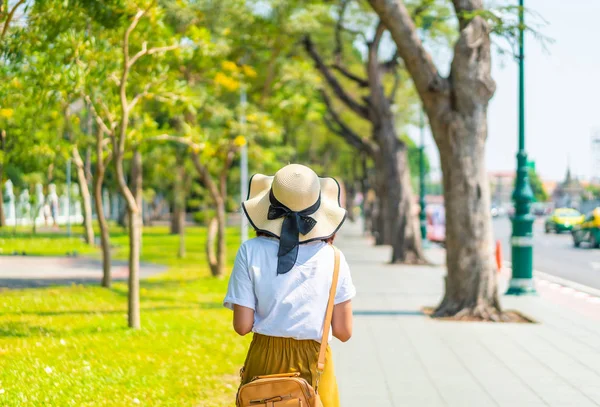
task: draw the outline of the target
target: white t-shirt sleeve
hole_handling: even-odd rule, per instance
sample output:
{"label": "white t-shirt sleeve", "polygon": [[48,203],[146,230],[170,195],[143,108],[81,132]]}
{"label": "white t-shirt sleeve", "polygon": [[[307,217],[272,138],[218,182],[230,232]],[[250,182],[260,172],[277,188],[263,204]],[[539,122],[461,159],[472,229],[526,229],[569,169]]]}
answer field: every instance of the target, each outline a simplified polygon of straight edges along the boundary
{"label": "white t-shirt sleeve", "polygon": [[356,294],[356,289],[354,285],[352,280],[349,266],[347,262],[343,253],[340,253],[340,267],[338,283],[334,304],[339,304],[347,301],[353,298]]}
{"label": "white t-shirt sleeve", "polygon": [[227,308],[233,310],[234,304],[256,310],[256,300],[253,283],[249,272],[247,259],[246,246],[242,245],[238,251],[232,272],[229,280],[227,293],[223,305]]}

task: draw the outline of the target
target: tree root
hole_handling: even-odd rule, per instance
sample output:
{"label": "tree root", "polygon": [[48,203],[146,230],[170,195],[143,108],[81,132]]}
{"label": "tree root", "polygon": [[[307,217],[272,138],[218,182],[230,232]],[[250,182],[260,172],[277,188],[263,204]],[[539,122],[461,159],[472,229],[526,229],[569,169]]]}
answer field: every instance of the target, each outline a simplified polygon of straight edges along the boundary
{"label": "tree root", "polygon": [[501,322],[511,322],[511,317],[506,313],[505,313],[499,308],[491,304],[479,303],[473,306],[463,306],[459,304],[444,301],[433,313],[431,317],[449,319],[460,321],[478,321]]}
{"label": "tree root", "polygon": [[430,266],[433,264],[423,257],[419,256],[416,252],[409,252],[402,258],[396,259],[391,262],[391,264],[400,264],[411,265]]}

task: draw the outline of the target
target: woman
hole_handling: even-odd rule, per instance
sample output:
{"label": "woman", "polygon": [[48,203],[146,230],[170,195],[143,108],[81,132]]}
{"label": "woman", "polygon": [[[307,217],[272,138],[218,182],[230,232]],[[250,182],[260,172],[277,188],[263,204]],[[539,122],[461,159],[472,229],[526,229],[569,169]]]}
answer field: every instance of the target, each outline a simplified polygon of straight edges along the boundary
{"label": "woman", "polygon": [[[329,291],[332,283],[334,264],[334,251],[331,244],[347,213],[340,205],[340,187],[333,178],[320,178],[309,167],[293,164],[282,168],[273,177],[257,174],[251,178],[248,199],[242,205],[246,215],[258,236],[242,244],[237,254],[224,305],[233,310],[233,325],[236,332],[241,336],[254,332],[242,374],[242,384],[249,383],[255,376],[282,373],[297,372],[314,387],[317,383],[317,361]],[[335,297],[331,331],[334,336],[344,342],[350,339],[352,332],[352,313],[351,300],[356,293],[345,257],[341,255],[339,277]],[[327,348],[325,370],[318,383],[319,394],[324,407],[339,407],[339,398],[330,349]]]}

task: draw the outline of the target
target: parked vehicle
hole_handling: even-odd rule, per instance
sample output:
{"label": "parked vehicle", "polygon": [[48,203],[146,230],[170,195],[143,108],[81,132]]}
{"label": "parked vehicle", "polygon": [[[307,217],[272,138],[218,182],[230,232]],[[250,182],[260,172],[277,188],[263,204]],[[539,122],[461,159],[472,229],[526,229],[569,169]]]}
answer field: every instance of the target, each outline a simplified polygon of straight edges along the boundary
{"label": "parked vehicle", "polygon": [[552,214],[545,220],[545,232],[548,233],[552,232],[559,233],[572,230],[574,226],[581,224],[585,218],[579,211],[571,208],[558,208],[552,212]]}
{"label": "parked vehicle", "polygon": [[596,248],[600,247],[600,206],[586,216],[584,220],[581,224],[575,226],[572,231],[572,235],[575,247],[579,247],[583,241],[591,247]]}
{"label": "parked vehicle", "polygon": [[430,204],[426,206],[427,224],[427,239],[432,242],[443,244],[445,241],[445,209],[443,204]]}

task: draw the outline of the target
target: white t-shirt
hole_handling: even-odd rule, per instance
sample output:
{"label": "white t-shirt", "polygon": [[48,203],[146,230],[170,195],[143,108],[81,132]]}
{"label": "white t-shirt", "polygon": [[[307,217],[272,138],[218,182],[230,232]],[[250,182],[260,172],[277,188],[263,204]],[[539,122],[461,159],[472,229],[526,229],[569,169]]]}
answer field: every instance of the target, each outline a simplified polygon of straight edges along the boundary
{"label": "white t-shirt", "polygon": [[[223,304],[231,310],[235,304],[255,310],[253,332],[270,336],[321,341],[323,324],[333,275],[334,263],[334,252],[331,246],[321,241],[301,244],[295,266],[287,273],[278,275],[277,267],[279,240],[268,237],[258,237],[249,240],[242,244],[237,254],[233,270],[229,280],[228,290]],[[349,267],[343,254],[341,254],[338,284],[334,303],[338,304],[349,300],[355,296],[356,290],[352,282]]]}

